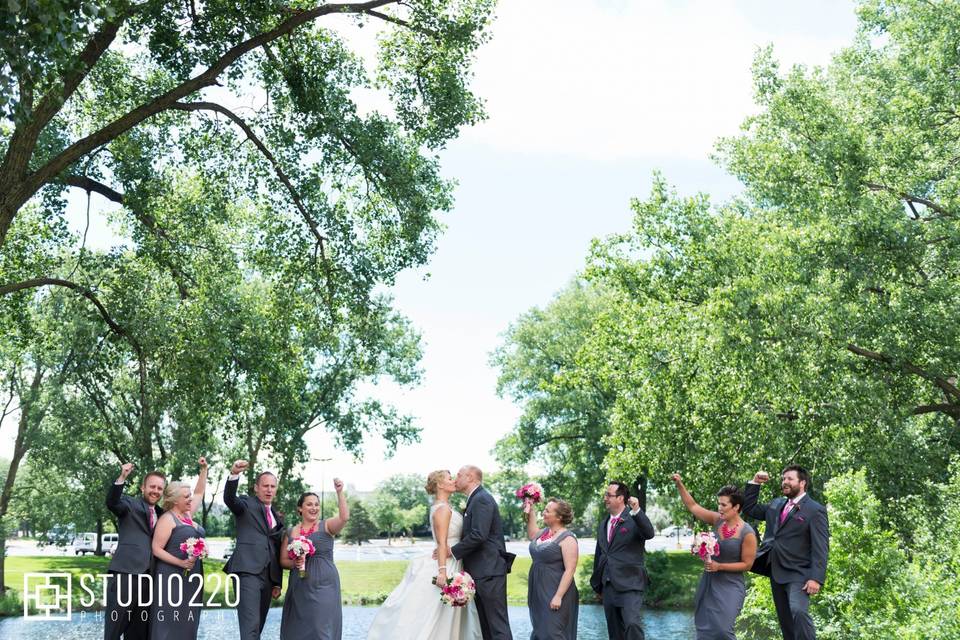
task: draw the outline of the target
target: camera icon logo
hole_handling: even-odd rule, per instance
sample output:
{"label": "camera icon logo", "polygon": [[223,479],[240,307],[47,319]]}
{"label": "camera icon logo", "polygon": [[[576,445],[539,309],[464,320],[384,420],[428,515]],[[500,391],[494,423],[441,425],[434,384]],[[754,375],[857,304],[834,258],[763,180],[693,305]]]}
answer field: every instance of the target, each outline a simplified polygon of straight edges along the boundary
{"label": "camera icon logo", "polygon": [[72,613],[72,575],[68,573],[25,573],[23,584],[23,616],[26,621],[70,621]]}

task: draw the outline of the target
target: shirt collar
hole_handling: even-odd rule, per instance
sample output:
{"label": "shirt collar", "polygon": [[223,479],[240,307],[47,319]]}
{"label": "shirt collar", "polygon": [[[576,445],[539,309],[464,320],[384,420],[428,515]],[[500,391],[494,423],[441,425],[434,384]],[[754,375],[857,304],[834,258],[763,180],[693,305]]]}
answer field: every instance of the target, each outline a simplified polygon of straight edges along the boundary
{"label": "shirt collar", "polygon": [[792,499],[788,499],[788,502],[791,502],[795,505],[799,503],[805,496],[807,492],[802,492],[802,493],[797,496],[797,497]]}

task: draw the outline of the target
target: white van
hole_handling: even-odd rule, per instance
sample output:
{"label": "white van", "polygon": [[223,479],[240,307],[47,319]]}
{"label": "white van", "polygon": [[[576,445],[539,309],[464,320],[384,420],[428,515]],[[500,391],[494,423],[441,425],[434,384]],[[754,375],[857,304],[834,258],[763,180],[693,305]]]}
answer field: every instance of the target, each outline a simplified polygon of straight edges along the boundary
{"label": "white van", "polygon": [[[96,550],[97,534],[92,532],[86,532],[78,535],[73,542],[73,546],[75,555],[95,554]],[[108,533],[102,535],[102,552],[106,555],[110,555],[115,552],[118,542],[118,534],[114,533]]]}

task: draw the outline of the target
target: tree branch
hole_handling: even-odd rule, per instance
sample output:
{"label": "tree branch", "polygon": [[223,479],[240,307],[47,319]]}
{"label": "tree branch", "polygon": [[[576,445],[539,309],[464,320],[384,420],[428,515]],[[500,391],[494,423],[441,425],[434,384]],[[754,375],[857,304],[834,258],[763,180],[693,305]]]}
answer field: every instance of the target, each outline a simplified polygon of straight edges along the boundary
{"label": "tree branch", "polygon": [[942,413],[956,420],[960,420],[960,404],[950,403],[938,403],[934,404],[921,405],[913,409],[912,414],[917,415],[932,413]]}
{"label": "tree branch", "polygon": [[908,361],[897,362],[894,358],[888,355],[868,350],[851,343],[846,346],[849,351],[859,356],[882,363],[895,370],[900,370],[920,377],[933,383],[945,393],[948,397],[952,396],[960,400],[960,389],[943,377],[928,372]]}
{"label": "tree branch", "polygon": [[943,217],[955,217],[954,213],[926,198],[912,195],[882,184],[868,182],[863,185],[873,191],[882,191],[890,193],[896,196],[910,205],[912,211],[916,214],[916,209],[911,205],[916,204],[921,204]]}

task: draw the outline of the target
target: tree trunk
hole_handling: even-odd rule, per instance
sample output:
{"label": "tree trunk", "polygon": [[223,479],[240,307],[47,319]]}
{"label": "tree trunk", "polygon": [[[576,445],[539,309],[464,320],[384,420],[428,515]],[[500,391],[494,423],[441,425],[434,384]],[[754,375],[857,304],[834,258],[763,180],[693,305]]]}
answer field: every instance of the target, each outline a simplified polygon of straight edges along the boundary
{"label": "tree trunk", "polygon": [[96,529],[96,544],[94,552],[94,556],[100,556],[104,555],[103,544],[102,546],[103,530],[103,520],[102,516],[98,516],[97,520]]}
{"label": "tree trunk", "polygon": [[648,479],[643,475],[637,477],[635,481],[635,487],[641,510],[646,511],[647,505]]}

